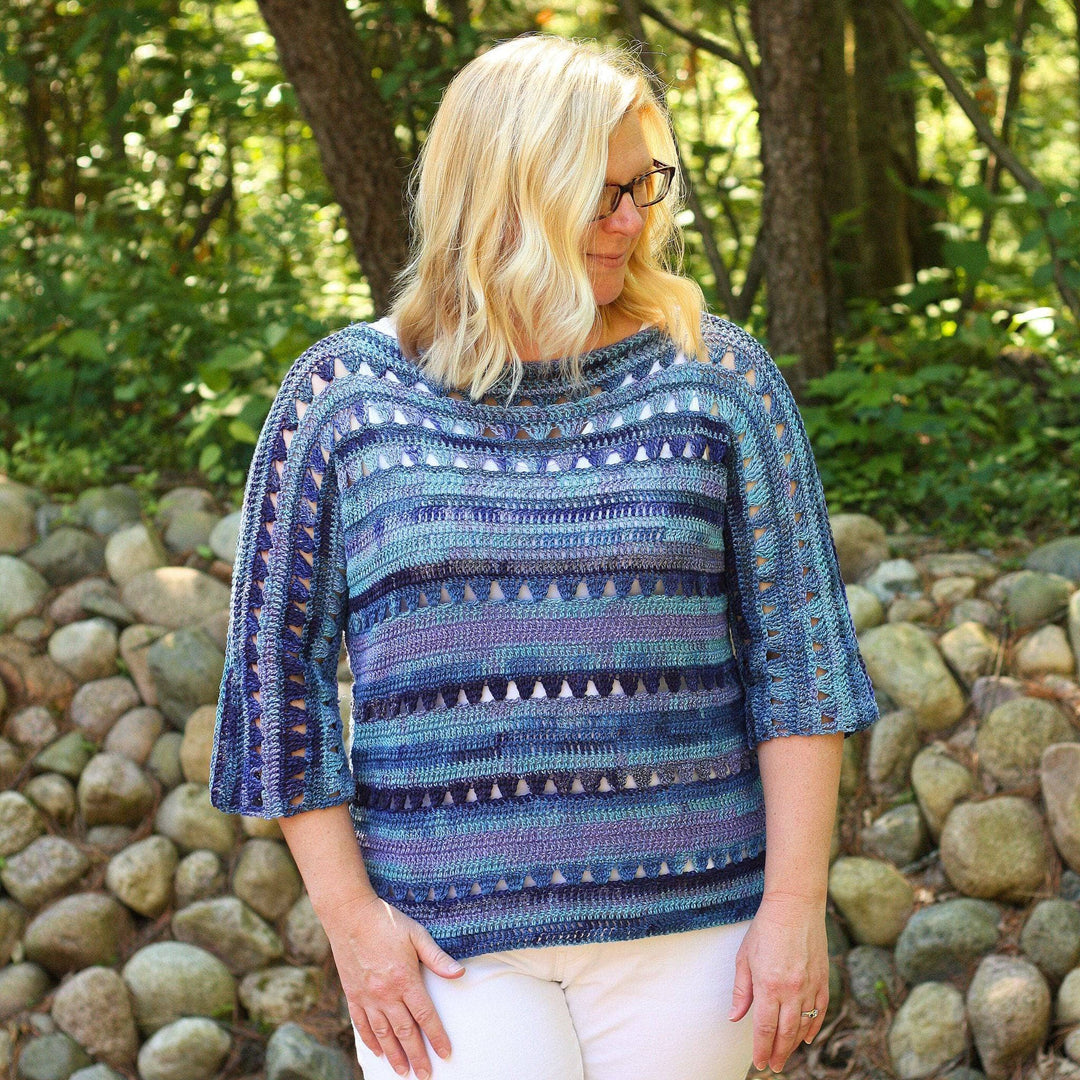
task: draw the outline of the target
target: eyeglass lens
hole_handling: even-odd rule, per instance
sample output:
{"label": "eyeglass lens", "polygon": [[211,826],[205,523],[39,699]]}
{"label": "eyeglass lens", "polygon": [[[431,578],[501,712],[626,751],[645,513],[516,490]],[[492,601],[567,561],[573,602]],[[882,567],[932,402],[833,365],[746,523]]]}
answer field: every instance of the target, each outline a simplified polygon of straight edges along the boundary
{"label": "eyeglass lens", "polygon": [[[637,207],[642,208],[658,201],[665,196],[670,185],[671,176],[667,171],[655,170],[644,175],[636,180],[631,191],[631,198]],[[618,186],[612,184],[604,187],[600,210],[600,216],[609,216],[615,212],[623,192]]]}

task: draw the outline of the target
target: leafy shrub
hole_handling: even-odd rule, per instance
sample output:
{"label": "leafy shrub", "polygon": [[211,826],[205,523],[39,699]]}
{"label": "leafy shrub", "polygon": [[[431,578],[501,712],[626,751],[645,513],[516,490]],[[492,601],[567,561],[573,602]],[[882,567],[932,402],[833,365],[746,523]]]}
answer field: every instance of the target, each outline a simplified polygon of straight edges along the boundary
{"label": "leafy shrub", "polygon": [[800,406],[832,508],[870,513],[892,527],[900,517],[954,544],[996,544],[1009,533],[1044,539],[1080,528],[1077,470],[1080,465],[1080,356],[1076,341],[1058,341],[1053,310],[1046,308],[1025,312],[959,311],[959,301],[943,301],[916,312],[906,305],[868,305],[858,315],[831,374],[810,381]]}

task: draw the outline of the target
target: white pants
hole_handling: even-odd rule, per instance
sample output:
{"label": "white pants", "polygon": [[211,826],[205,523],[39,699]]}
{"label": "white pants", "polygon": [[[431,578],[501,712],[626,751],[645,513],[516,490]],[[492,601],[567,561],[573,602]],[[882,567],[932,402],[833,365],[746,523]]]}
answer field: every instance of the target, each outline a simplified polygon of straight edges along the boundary
{"label": "white pants", "polygon": [[[451,1055],[441,1060],[424,1038],[435,1080],[687,1080],[745,1080],[753,1055],[753,1007],[737,1022],[730,1021],[736,952],[752,920],[634,940],[514,949],[465,958],[465,974],[448,980],[421,966],[424,982],[450,1039]],[[356,1035],[356,1047],[365,1080],[400,1080],[384,1055],[376,1057]]]}

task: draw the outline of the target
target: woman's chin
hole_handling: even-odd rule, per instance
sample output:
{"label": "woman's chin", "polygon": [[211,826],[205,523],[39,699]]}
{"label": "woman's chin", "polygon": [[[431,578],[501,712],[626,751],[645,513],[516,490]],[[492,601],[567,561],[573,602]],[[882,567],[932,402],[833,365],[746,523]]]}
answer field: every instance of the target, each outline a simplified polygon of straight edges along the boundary
{"label": "woman's chin", "polygon": [[593,290],[594,298],[598,307],[602,307],[615,301],[623,290],[623,283],[621,280],[617,283],[593,283]]}

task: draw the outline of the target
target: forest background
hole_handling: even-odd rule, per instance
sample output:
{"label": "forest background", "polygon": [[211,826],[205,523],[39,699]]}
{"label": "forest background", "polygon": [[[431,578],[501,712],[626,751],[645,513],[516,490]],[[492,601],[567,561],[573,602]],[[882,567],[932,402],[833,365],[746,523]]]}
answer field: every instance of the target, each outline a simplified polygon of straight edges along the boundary
{"label": "forest background", "polygon": [[1080,529],[1080,176],[1080,0],[669,0],[578,0],[574,4],[513,0],[238,0],[7,0],[0,23],[0,472],[65,497],[95,484],[129,481],[152,497],[178,482],[204,482],[235,502],[261,425],[283,373],[303,349],[334,328],[379,316],[409,245],[403,198],[408,174],[445,85],[457,70],[491,43],[531,30],[633,45],[654,71],[672,112],[690,195],[682,212],[686,269],[702,285],[710,308],[758,334],[785,368],[814,446],[831,510],[869,512],[888,528],[932,533],[948,544],[995,545],[1020,537],[1034,543]]}

